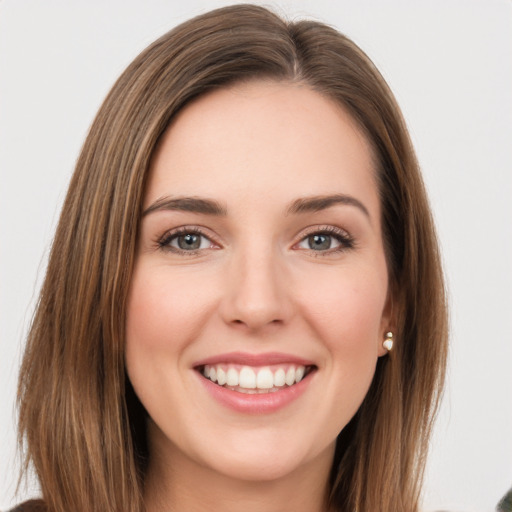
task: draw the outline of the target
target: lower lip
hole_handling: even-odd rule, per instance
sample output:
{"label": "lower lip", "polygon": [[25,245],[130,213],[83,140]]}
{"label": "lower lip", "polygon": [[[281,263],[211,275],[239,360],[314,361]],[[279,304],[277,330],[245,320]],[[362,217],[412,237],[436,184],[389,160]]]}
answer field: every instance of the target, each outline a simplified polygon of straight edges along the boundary
{"label": "lower lip", "polygon": [[198,377],[209,394],[218,402],[222,405],[235,411],[247,414],[265,414],[275,412],[285,407],[300,397],[307,389],[315,372],[313,371],[307,375],[298,383],[274,392],[249,394],[237,392],[218,385],[214,383],[197,372]]}

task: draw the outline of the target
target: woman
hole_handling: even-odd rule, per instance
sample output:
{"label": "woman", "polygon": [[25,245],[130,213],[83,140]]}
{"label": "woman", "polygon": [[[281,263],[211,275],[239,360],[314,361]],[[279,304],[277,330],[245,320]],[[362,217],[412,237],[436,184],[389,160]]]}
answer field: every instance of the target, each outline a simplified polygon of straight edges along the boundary
{"label": "woman", "polygon": [[425,452],[444,377],[447,327],[443,282],[435,234],[422,180],[400,111],[382,77],[360,49],[330,27],[314,22],[287,23],[262,7],[243,5],[218,9],[178,26],[144,51],[120,77],[98,113],[82,151],[65,201],[21,370],[19,387],[20,441],[26,443],[26,463],[34,463],[47,510],[208,510],[417,511]]}

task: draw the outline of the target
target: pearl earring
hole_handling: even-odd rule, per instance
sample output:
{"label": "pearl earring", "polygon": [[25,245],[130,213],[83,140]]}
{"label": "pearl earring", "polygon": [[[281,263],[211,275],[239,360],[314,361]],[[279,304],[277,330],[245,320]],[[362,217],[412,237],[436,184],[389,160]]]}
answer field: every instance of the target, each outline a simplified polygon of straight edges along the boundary
{"label": "pearl earring", "polygon": [[383,347],[389,352],[392,350],[393,346],[393,333],[391,332],[387,332],[383,343]]}

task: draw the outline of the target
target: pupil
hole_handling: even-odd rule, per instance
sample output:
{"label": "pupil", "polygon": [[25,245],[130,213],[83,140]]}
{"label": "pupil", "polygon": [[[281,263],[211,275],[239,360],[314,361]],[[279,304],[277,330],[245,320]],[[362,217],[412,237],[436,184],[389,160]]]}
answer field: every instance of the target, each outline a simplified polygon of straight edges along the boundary
{"label": "pupil", "polygon": [[308,242],[311,249],[316,250],[324,250],[330,248],[330,237],[326,235],[317,234],[309,237]]}
{"label": "pupil", "polygon": [[178,237],[178,246],[182,249],[188,250],[193,249],[198,249],[200,246],[200,236],[193,234],[186,234]]}

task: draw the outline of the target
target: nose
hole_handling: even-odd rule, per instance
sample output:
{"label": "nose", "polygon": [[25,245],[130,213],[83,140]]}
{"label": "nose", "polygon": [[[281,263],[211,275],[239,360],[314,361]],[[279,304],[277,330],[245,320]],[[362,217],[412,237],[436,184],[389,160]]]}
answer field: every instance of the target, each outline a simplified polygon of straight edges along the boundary
{"label": "nose", "polygon": [[259,331],[270,326],[274,326],[287,323],[292,315],[292,308],[286,276],[286,272],[278,255],[272,253],[271,247],[264,251],[260,246],[259,250],[248,250],[241,254],[234,255],[229,266],[226,288],[223,298],[221,310],[224,321],[229,324],[251,331]]}

